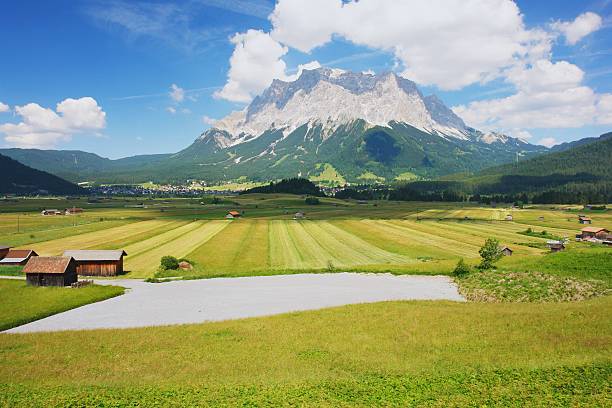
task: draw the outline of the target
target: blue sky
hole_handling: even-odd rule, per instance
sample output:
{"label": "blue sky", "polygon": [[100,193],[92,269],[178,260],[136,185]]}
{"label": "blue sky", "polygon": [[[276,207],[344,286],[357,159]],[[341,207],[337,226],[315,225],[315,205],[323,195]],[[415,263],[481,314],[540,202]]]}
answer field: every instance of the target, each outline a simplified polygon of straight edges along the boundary
{"label": "blue sky", "polygon": [[[447,38],[470,38],[474,15],[481,12],[464,7],[467,16],[436,26],[441,17],[429,5],[437,1],[411,3],[419,11],[396,10],[403,20],[399,22],[370,13],[374,28],[359,24],[369,1],[352,13],[326,8],[339,0],[286,0],[270,19],[277,2],[264,0],[188,0],[172,2],[98,1],[59,0],[52,2],[22,0],[4,3],[0,19],[0,35],[3,53],[0,62],[0,146],[40,147],[91,151],[112,158],[147,153],[175,152],[187,146],[215,120],[245,106],[245,102],[272,80],[257,72],[270,72],[287,78],[296,73],[300,64],[312,63],[356,71],[394,71],[416,81],[425,93],[436,93],[471,125],[527,137],[531,143],[556,143],[604,133],[612,128],[612,1],[516,1],[523,31],[516,35],[532,38],[526,56],[510,67],[502,55],[483,59],[483,71],[474,67],[474,57],[461,56],[480,49],[486,55],[488,28],[494,51],[524,40],[505,41],[494,23],[473,34],[473,46],[466,42],[454,43]],[[491,7],[481,13],[486,22],[488,12],[502,15],[499,22],[513,32],[518,14],[503,0],[491,0]],[[431,19],[432,34],[406,30],[412,18],[420,20]],[[397,2],[380,1],[380,14],[394,13]],[[231,58],[237,47],[254,50],[257,56]],[[324,19],[337,11],[339,18]],[[575,20],[586,12],[593,13],[580,20]],[[446,71],[434,74],[439,66]],[[302,27],[299,19],[310,22]],[[480,80],[469,79],[476,73]],[[506,7],[498,13],[494,7]]]}

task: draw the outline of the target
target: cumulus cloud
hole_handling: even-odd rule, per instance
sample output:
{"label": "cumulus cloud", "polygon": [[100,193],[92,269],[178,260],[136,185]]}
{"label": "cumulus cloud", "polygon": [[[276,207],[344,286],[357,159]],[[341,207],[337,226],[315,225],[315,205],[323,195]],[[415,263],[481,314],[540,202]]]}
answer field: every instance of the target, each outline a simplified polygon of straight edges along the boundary
{"label": "cumulus cloud", "polygon": [[177,111],[175,107],[170,106],[166,108],[166,111],[170,113],[171,114],[176,114]]}
{"label": "cumulus cloud", "polygon": [[203,115],[202,118],[202,122],[206,125],[214,126],[217,120],[206,115]]}
{"label": "cumulus cloud", "polygon": [[540,139],[537,144],[550,148],[555,145],[559,143],[554,137],[546,137],[541,139]]}
{"label": "cumulus cloud", "polygon": [[595,123],[603,123],[610,119],[608,115],[612,115],[612,104],[607,95],[598,95],[590,88],[582,84],[584,73],[580,68],[565,61],[553,63],[547,60],[540,60],[529,66],[518,67],[506,79],[516,87],[517,92],[509,97],[472,102],[467,105],[456,106],[452,109],[470,125],[485,129],[540,128],[576,128]]}
{"label": "cumulus cloud", "polygon": [[91,132],[97,133],[106,127],[106,114],[92,97],[84,97],[77,99],[69,98],[57,104],[56,109],[45,108],[35,103],[31,103],[13,108],[22,121],[16,124],[12,123],[0,124],[0,133],[4,133],[6,142],[17,147],[36,147],[45,148],[54,147],[59,141],[70,141],[73,135]]}
{"label": "cumulus cloud", "polygon": [[179,103],[183,101],[185,97],[185,90],[175,84],[172,84],[170,89],[169,95],[174,102]]}
{"label": "cumulus cloud", "polygon": [[248,102],[270,84],[273,79],[285,77],[286,63],[280,58],[288,52],[287,48],[276,41],[268,34],[260,30],[252,30],[242,33],[237,33],[231,38],[231,42],[236,45],[230,60],[230,68],[226,85],[220,90],[216,92],[213,96],[237,102]]}
{"label": "cumulus cloud", "polygon": [[472,1],[454,0],[363,0],[344,3],[340,0],[279,0],[270,19],[273,26],[271,36],[282,44],[307,52],[329,42],[337,35],[356,44],[392,52],[403,67],[402,75],[424,85],[434,85],[447,90],[458,89],[470,84],[489,81],[499,75],[502,70],[512,65],[518,57],[523,57],[535,53],[541,55],[550,51],[550,37],[541,31],[525,29],[520,11],[515,3],[509,0]]}
{"label": "cumulus cloud", "polygon": [[282,79],[286,81],[294,81],[300,77],[304,69],[305,70],[311,70],[316,69],[321,67],[321,64],[317,61],[316,60],[305,64],[299,64],[297,70],[296,74],[292,75],[289,75],[278,79]]}
{"label": "cumulus cloud", "polygon": [[599,124],[612,125],[612,94],[602,94],[599,99],[597,106],[597,118],[596,123]]}
{"label": "cumulus cloud", "polygon": [[586,12],[576,17],[575,21],[567,22],[558,21],[550,25],[552,29],[562,33],[565,37],[567,44],[574,45],[582,39],[593,32],[601,28],[602,24],[602,18],[598,15],[592,12]]}
{"label": "cumulus cloud", "polygon": [[0,103],[0,113],[7,112],[11,109],[10,108],[9,105],[5,104],[1,102]]}

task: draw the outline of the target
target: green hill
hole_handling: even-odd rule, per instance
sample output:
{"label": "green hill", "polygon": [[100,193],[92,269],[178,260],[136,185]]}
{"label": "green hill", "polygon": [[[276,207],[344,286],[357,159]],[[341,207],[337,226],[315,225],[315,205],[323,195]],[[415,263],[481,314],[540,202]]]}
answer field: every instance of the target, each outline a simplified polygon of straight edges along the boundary
{"label": "green hill", "polygon": [[3,174],[0,178],[0,193],[5,194],[26,194],[39,193],[62,194],[78,194],[84,191],[76,185],[51,174],[25,166],[17,161],[5,156],[0,155],[0,174]]}

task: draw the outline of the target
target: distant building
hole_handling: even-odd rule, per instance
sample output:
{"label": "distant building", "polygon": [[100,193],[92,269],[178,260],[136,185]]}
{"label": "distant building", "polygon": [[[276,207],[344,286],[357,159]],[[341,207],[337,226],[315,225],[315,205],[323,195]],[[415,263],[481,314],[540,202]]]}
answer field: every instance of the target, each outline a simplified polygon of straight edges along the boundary
{"label": "distant building", "polygon": [[301,212],[296,212],[294,215],[293,219],[297,220],[300,219],[304,219],[305,217],[305,213]]}
{"label": "distant building", "polygon": [[68,286],[78,281],[76,270],[76,264],[73,258],[69,257],[40,257],[36,256],[29,259],[23,270],[26,275],[26,280],[28,285],[39,286]]}
{"label": "distant building", "polygon": [[41,215],[46,216],[62,215],[65,214],[61,211],[56,209],[46,209],[41,212]]}
{"label": "distant building", "polygon": [[73,257],[76,263],[76,270],[78,275],[91,276],[115,276],[123,273],[123,257],[128,254],[122,250],[68,250],[64,252],[64,257]]}
{"label": "distant building", "polygon": [[550,250],[552,252],[557,252],[562,251],[566,249],[565,246],[564,242],[560,241],[547,241],[547,246]]}
{"label": "distant building", "polygon": [[592,222],[591,218],[584,216],[580,216],[579,219],[579,223],[582,224],[592,224]]}
{"label": "distant building", "polygon": [[511,256],[513,254],[513,250],[508,247],[503,247],[501,251],[504,256]]}
{"label": "distant building", "polygon": [[226,217],[224,218],[231,219],[237,218],[241,217],[241,213],[237,211],[229,211],[226,215]]}
{"label": "distant building", "polygon": [[35,251],[27,249],[23,250],[9,249],[5,256],[0,259],[0,265],[8,266],[9,265],[25,265],[31,257],[39,255]]}
{"label": "distant building", "polygon": [[71,207],[73,208],[68,208],[65,210],[65,214],[67,215],[71,215],[78,214],[84,212],[83,208]]}
{"label": "distant building", "polygon": [[603,240],[608,238],[609,230],[608,230],[604,228],[596,227],[586,227],[581,230],[582,239],[585,240],[583,239],[593,238]]}
{"label": "distant building", "polygon": [[509,214],[507,216],[506,214],[505,220],[508,221],[513,221],[513,215]]}

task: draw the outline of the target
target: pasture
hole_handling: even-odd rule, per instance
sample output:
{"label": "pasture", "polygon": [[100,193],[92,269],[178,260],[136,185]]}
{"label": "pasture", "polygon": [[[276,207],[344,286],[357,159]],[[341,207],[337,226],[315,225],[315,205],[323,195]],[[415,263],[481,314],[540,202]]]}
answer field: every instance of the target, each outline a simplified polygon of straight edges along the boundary
{"label": "pasture", "polygon": [[[323,199],[321,205],[306,206],[302,197],[287,195],[247,195],[220,199],[217,204],[209,204],[209,200],[187,199],[116,199],[94,204],[81,215],[45,217],[34,211],[18,212],[19,207],[15,201],[6,206],[0,202],[0,242],[18,247],[32,248],[42,255],[60,255],[65,249],[125,249],[128,254],[125,260],[126,277],[143,278],[155,276],[161,256],[169,255],[190,260],[196,266],[193,270],[172,272],[173,275],[191,277],[244,276],[262,274],[332,271],[337,270],[352,271],[435,274],[448,273],[459,258],[474,261],[478,258],[478,250],[487,238],[494,237],[515,251],[510,263],[543,255],[545,239],[521,234],[528,228],[571,239],[582,227],[577,222],[577,211],[573,208],[535,207],[526,209],[496,208],[452,203],[374,202],[363,204],[332,199]],[[39,200],[22,200],[21,209],[87,205],[82,202],[46,202]],[[605,211],[590,214],[597,226],[612,228],[612,216]],[[225,221],[224,215],[230,208],[243,211],[243,218]],[[306,211],[307,219],[298,221],[291,219],[295,211]],[[505,221],[506,215],[512,215],[513,221]],[[578,242],[569,246],[582,247]]]}

